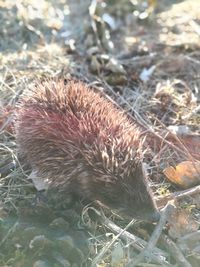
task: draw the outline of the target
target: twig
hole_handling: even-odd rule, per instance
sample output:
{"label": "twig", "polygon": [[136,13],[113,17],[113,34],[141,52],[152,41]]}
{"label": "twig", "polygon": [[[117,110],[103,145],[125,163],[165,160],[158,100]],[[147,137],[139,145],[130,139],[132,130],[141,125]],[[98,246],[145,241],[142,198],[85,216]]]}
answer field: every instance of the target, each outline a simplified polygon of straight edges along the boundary
{"label": "twig", "polygon": [[181,251],[173,241],[166,235],[162,234],[160,238],[166,248],[166,250],[170,252],[171,255],[179,265],[179,266],[184,267],[192,267],[192,266],[185,258]]}
{"label": "twig", "polygon": [[179,200],[187,196],[189,196],[200,193],[200,185],[199,185],[195,186],[195,187],[180,191],[173,193],[172,193],[169,195],[165,197],[157,197],[155,200],[158,207],[160,208],[165,205],[168,201],[176,199],[177,200]]}
{"label": "twig", "polygon": [[179,237],[178,241],[180,242],[184,242],[188,240],[192,240],[194,242],[200,241],[200,230],[190,233],[187,234],[181,237]]}
{"label": "twig", "polygon": [[193,20],[192,19],[189,23],[190,25],[193,29],[198,35],[199,37],[200,35],[200,28],[199,24],[198,24]]}
{"label": "twig", "polygon": [[19,223],[17,222],[15,222],[13,226],[10,228],[6,234],[2,239],[0,243],[0,247],[2,247],[2,246],[6,241],[11,234],[15,231],[17,226],[18,226]]}
{"label": "twig", "polygon": [[120,233],[119,231],[118,234],[114,237],[112,241],[107,244],[100,252],[97,256],[97,257],[94,258],[92,262],[91,267],[96,267],[98,262],[100,262],[100,261],[108,250],[115,242],[133,223],[134,222],[134,218],[124,229],[120,229]]}
{"label": "twig", "polygon": [[[131,65],[132,67],[135,66],[139,67],[145,65],[147,66],[150,65],[157,55],[158,54],[154,52],[152,53],[148,54],[150,55],[136,56],[132,57],[129,55],[120,55],[117,57],[121,64],[125,65],[129,65],[129,66]],[[128,56],[128,58],[124,58],[122,57],[127,57]]]}
{"label": "twig", "polygon": [[[127,242],[128,239],[131,243],[129,244],[134,248],[139,251],[141,251],[147,246],[147,242],[140,238],[126,231],[131,224],[132,226],[133,220],[123,229],[118,226],[111,221],[107,218],[95,210],[96,213],[100,222],[105,226],[113,231],[113,232],[117,234],[117,235],[111,243],[109,243],[107,247],[100,252],[100,257],[98,254],[98,256],[95,260],[95,262],[93,261],[95,264],[101,259],[106,252],[113,244],[119,237],[126,242]],[[164,266],[168,266],[166,267],[172,266],[165,260],[168,256],[168,253],[167,253],[156,247],[155,246],[152,250],[152,257],[153,261]],[[96,265],[91,265],[94,266]]]}
{"label": "twig", "polygon": [[97,6],[97,2],[96,0],[92,0],[91,5],[89,7],[89,14],[91,18],[91,24],[93,31],[95,35],[96,41],[98,46],[101,47],[101,43],[98,36],[98,32],[96,23],[95,14]]}
{"label": "twig", "polygon": [[145,262],[147,258],[147,262],[150,260],[152,260],[152,253],[155,246],[162,232],[164,225],[165,227],[166,222],[170,216],[173,211],[174,211],[175,207],[172,203],[169,202],[163,210],[161,214],[161,218],[160,218],[159,222],[154,230],[153,234],[151,236],[147,245],[143,251],[135,258],[129,262],[126,266],[127,267],[131,267],[135,266],[144,259],[145,259]]}
{"label": "twig", "polygon": [[190,119],[193,115],[200,111],[200,105],[198,105],[198,106],[191,111],[191,112],[184,116],[183,117],[184,121],[186,119]]}

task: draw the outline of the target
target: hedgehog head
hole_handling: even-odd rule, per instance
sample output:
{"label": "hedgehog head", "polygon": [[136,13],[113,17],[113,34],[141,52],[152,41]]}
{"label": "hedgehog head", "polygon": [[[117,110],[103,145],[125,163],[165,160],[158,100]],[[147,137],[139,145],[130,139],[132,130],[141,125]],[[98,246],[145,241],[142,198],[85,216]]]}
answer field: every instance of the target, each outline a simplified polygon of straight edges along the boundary
{"label": "hedgehog head", "polygon": [[[96,199],[105,205],[118,212],[129,217],[151,221],[155,221],[160,217],[156,207],[153,196],[143,165],[142,161],[138,155],[138,152],[126,146],[124,151],[121,149],[110,149],[101,146],[99,149],[99,155],[101,154],[100,158],[96,158],[91,164],[92,168],[95,172],[90,175],[96,178],[93,179],[92,188],[88,188],[88,194],[92,194],[91,199]],[[98,151],[97,147],[94,151]],[[93,153],[89,153],[91,157]]]}
{"label": "hedgehog head", "polygon": [[110,182],[106,182],[103,188],[100,193],[103,198],[102,202],[109,206],[111,208],[118,211],[118,212],[131,218],[141,219],[151,221],[157,221],[159,218],[159,214],[156,207],[151,190],[146,177],[143,170],[142,164],[138,164],[138,166],[134,166],[133,171],[128,172],[124,173],[124,176],[120,176],[113,178],[115,179],[110,179]]}

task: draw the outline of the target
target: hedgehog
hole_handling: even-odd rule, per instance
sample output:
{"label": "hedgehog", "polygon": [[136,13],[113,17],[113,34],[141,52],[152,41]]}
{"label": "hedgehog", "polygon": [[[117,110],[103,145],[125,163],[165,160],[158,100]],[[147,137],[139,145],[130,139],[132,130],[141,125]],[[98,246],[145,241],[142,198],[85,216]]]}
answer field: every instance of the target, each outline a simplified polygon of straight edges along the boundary
{"label": "hedgehog", "polygon": [[101,93],[96,91],[84,82],[72,79],[68,80],[46,80],[36,84],[28,93],[24,93],[19,101],[15,118],[14,128],[19,155],[28,163],[40,179],[48,180],[49,188],[61,189],[64,194],[74,194],[91,201],[96,201],[109,208],[127,217],[136,218],[147,220],[155,220],[159,215],[147,177],[144,171],[141,155],[141,144],[144,138],[141,130],[136,123],[132,122],[125,113],[111,102]]}

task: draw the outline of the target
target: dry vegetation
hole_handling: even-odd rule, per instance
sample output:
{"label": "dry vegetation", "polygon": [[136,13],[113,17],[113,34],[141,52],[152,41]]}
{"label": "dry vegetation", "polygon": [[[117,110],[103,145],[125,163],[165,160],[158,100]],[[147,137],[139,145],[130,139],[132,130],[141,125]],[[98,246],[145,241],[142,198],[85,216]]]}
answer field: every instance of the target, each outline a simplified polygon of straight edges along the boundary
{"label": "dry vegetation", "polygon": [[[195,0],[176,1],[171,0],[153,1],[107,1],[107,6],[103,1],[53,0],[49,1],[24,0],[20,1],[0,0],[0,174],[0,267],[29,267],[106,266],[200,266],[200,250],[199,245],[200,201],[198,187],[177,195],[176,191],[187,188],[199,183],[200,142],[199,138],[200,126],[200,2]],[[50,77],[69,77],[69,75],[85,81],[100,90],[120,107],[124,109],[132,119],[142,126],[147,133],[147,142],[149,146],[144,157],[153,190],[159,207],[164,206],[168,199],[176,199],[175,204],[176,208],[169,217],[157,243],[152,237],[145,253],[138,255],[147,244],[155,225],[142,222],[136,222],[130,226],[127,221],[104,209],[108,219],[96,214],[94,209],[86,207],[80,217],[83,206],[79,203],[72,204],[69,199],[62,200],[54,192],[47,195],[45,200],[40,196],[36,198],[36,190],[28,177],[30,171],[23,167],[18,160],[12,126],[13,113],[19,97],[35,80]],[[177,169],[172,168],[178,165]]]}

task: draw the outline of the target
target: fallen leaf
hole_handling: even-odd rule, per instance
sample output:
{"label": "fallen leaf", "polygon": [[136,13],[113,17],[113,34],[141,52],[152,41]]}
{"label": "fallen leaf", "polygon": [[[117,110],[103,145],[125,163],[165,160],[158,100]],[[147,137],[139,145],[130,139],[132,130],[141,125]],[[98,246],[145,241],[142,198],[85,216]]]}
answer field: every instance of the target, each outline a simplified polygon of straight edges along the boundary
{"label": "fallen leaf", "polygon": [[179,238],[193,232],[198,230],[199,226],[199,223],[197,223],[189,211],[182,209],[176,209],[172,214],[170,217],[169,222],[169,235],[174,239]]}
{"label": "fallen leaf", "polygon": [[163,172],[170,181],[184,188],[188,188],[199,183],[200,183],[200,162],[198,161],[194,162],[190,161],[184,161],[180,163],[175,167],[175,168],[171,166],[168,167],[163,170]]}

